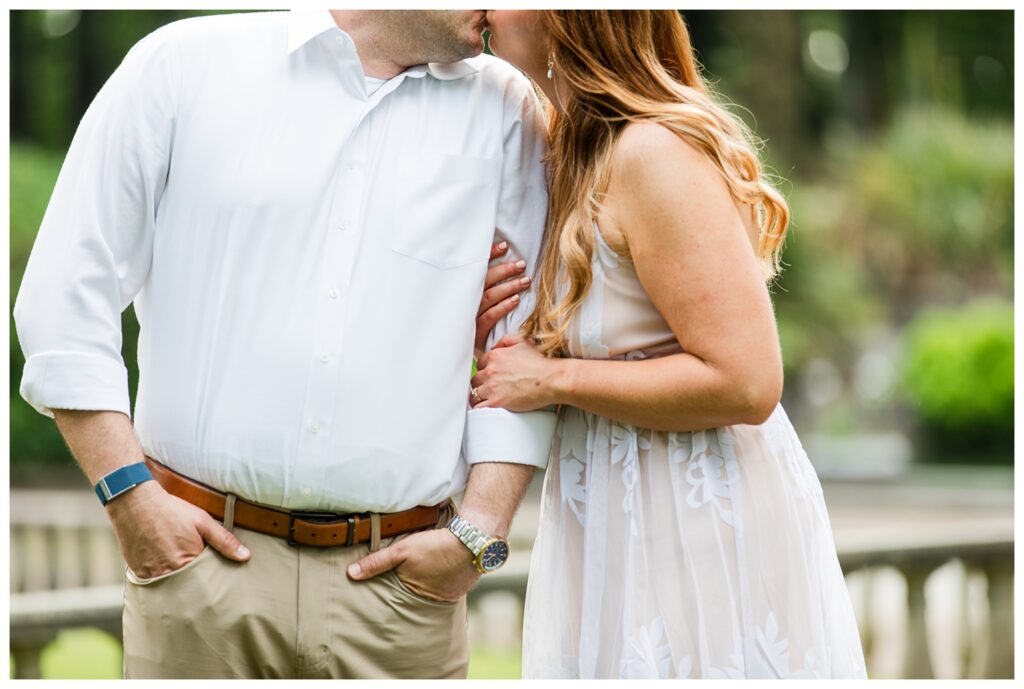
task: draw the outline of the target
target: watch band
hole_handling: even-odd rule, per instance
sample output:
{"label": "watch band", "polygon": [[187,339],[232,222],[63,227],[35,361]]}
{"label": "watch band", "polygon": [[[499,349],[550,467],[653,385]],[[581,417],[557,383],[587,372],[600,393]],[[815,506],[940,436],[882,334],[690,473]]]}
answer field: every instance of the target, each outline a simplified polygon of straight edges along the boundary
{"label": "watch band", "polygon": [[463,518],[458,515],[454,515],[448,523],[448,528],[470,551],[473,554],[474,558],[478,556],[486,543],[491,540],[490,536]]}
{"label": "watch band", "polygon": [[102,505],[106,506],[113,499],[142,483],[154,478],[145,462],[140,462],[122,467],[108,474],[99,480],[95,487],[95,491]]}

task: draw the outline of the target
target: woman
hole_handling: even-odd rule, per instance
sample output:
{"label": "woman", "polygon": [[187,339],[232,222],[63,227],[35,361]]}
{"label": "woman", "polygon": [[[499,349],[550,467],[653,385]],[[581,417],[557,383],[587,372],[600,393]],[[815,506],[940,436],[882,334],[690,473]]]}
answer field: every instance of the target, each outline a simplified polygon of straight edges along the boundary
{"label": "woman", "polygon": [[525,411],[558,404],[561,412],[544,487],[539,535],[534,547],[524,625],[523,677],[865,677],[856,623],[840,569],[819,482],[781,406],[782,364],[767,282],[775,273],[789,216],[785,201],[766,182],[743,124],[715,102],[696,67],[684,22],[675,11],[632,11],[493,11],[488,13],[492,51],[527,72],[551,102],[550,202],[545,249],[536,275],[536,305],[519,335],[505,338],[479,360],[471,391],[475,406]]}

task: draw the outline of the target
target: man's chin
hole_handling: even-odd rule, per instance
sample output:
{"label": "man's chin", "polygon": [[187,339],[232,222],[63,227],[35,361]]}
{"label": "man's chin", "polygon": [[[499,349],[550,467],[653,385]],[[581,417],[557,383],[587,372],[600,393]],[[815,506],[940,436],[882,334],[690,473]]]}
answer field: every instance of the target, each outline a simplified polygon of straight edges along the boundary
{"label": "man's chin", "polygon": [[485,47],[485,42],[483,36],[483,31],[475,33],[467,44],[467,48],[470,52],[465,57],[467,58],[476,56],[482,53]]}
{"label": "man's chin", "polygon": [[464,44],[463,49],[458,56],[454,56],[451,60],[443,60],[446,62],[454,62],[475,57],[481,54],[484,50],[484,45],[482,40],[476,44]]}

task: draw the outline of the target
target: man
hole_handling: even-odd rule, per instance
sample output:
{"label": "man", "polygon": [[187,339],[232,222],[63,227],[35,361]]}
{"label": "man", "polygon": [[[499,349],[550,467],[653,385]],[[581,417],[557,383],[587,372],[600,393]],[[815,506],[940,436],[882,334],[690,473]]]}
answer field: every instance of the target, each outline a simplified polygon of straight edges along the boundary
{"label": "man", "polygon": [[[150,35],[134,47],[88,109],[69,151],[28,264],[14,313],[26,360],[21,390],[26,400],[55,420],[108,512],[128,567],[124,617],[125,677],[465,677],[468,660],[465,596],[481,573],[504,562],[508,525],[535,468],[545,465],[554,414],[466,409],[474,318],[492,241],[507,240],[510,253],[535,265],[545,213],[542,124],[530,84],[513,69],[482,52],[483,11],[327,11],[216,16],[174,23]],[[133,300],[140,323],[138,395],[132,424],[121,346],[120,313]],[[525,305],[493,328],[491,343],[521,323]],[[457,520],[449,497],[466,487]]]}

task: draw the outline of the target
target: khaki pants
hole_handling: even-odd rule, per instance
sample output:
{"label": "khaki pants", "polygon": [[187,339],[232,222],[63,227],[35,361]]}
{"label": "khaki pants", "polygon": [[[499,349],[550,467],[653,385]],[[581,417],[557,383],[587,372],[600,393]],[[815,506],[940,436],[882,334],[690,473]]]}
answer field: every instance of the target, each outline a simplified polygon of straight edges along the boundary
{"label": "khaki pants", "polygon": [[[146,581],[127,571],[123,614],[124,674],[128,678],[466,678],[469,654],[466,597],[455,603],[432,602],[409,591],[391,571],[364,582],[352,582],[346,575],[346,566],[370,552],[370,544],[324,548],[290,546],[280,538],[235,527],[234,532],[253,554],[247,563],[231,562],[209,547],[181,569]],[[452,513],[448,508],[437,527],[442,528]],[[381,541],[382,548],[395,541],[398,537]]]}

